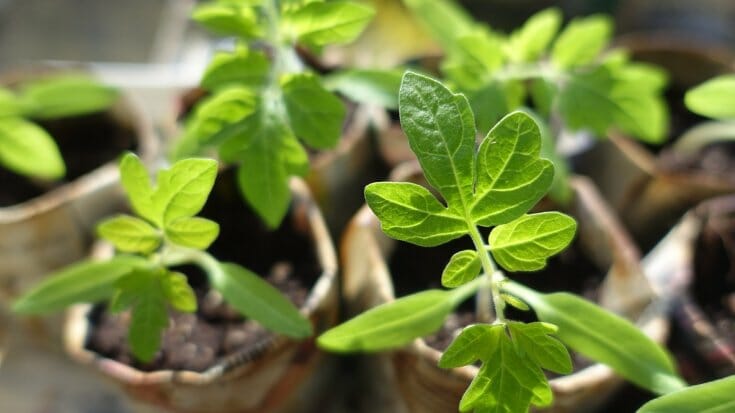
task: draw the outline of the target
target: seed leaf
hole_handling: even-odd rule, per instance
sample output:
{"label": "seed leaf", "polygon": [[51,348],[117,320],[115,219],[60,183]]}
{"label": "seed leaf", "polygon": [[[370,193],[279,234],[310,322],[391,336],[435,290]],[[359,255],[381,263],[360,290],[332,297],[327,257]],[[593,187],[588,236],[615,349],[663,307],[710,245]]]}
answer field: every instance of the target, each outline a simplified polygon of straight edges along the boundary
{"label": "seed leaf", "polygon": [[427,189],[417,184],[407,183],[382,182],[369,184],[365,189],[365,197],[368,205],[380,220],[382,229],[391,237],[423,246],[436,246],[457,238],[467,233],[467,226],[464,220],[445,208]]}
{"label": "seed leaf", "polygon": [[42,128],[19,117],[12,116],[0,118],[0,165],[20,174],[45,179],[57,179],[63,177],[65,173],[65,166],[57,145],[51,136]]}
{"label": "seed leaf", "polygon": [[640,386],[658,394],[668,393],[682,388],[684,384],[676,374],[670,356],[658,345],[646,336],[630,322],[601,308],[586,300],[571,294],[565,293],[542,294],[512,282],[508,282],[502,286],[508,292],[520,297],[532,307],[541,321],[552,323],[558,327],[557,335],[560,340],[574,350],[594,360],[607,364],[623,377]]}
{"label": "seed leaf", "polygon": [[607,17],[599,15],[586,17],[575,19],[567,25],[557,39],[553,46],[551,53],[551,60],[558,67],[564,69],[588,64],[594,61],[609,42],[612,32],[612,21]]}
{"label": "seed leaf", "polygon": [[147,254],[151,253],[158,248],[161,242],[161,234],[152,226],[144,220],[128,215],[121,214],[103,221],[97,225],[97,231],[98,235],[113,244],[118,251],[125,252]]}
{"label": "seed leaf", "polygon": [[105,262],[83,261],[65,268],[50,275],[13,303],[13,311],[26,314],[37,314],[48,313],[61,310],[73,304],[84,302],[95,302],[111,297],[115,290],[114,286],[119,278],[131,272],[135,268],[147,265],[147,260],[141,257],[125,255],[118,255]]}
{"label": "seed leaf", "polygon": [[540,158],[541,138],[538,126],[530,116],[522,112],[514,112],[502,119],[489,133],[480,146],[478,156],[476,193],[472,208],[472,216],[480,226],[489,226],[507,223],[523,215],[545,195],[553,180],[553,166],[550,161]]}
{"label": "seed leaf", "polygon": [[319,149],[331,148],[336,144],[340,136],[345,115],[345,108],[340,99],[325,89],[320,83],[315,76],[307,74],[297,74],[284,77],[281,81],[281,85],[284,95],[284,99],[291,126],[295,134],[306,142],[309,146]]}
{"label": "seed leaf", "polygon": [[497,226],[492,231],[489,238],[490,249],[494,258],[504,268],[510,271],[533,271],[541,269],[546,265],[546,260],[566,248],[574,237],[576,230],[576,221],[572,218],[559,212],[547,212],[535,214],[526,215],[510,223]]}
{"label": "seed leaf", "polygon": [[202,87],[209,90],[217,89],[231,85],[237,85],[249,87],[259,87],[263,85],[266,79],[268,70],[268,60],[262,52],[246,50],[240,50],[230,53],[221,52],[216,54],[205,71],[200,82]]}
{"label": "seed leaf", "polygon": [[685,103],[688,109],[700,115],[717,119],[731,119],[735,118],[735,75],[722,75],[709,80],[688,91],[685,96]]}
{"label": "seed leaf", "polygon": [[244,315],[251,318],[270,330],[294,338],[306,338],[312,334],[312,326],[310,321],[301,314],[291,301],[265,280],[247,269],[233,263],[216,263],[214,271],[209,272],[210,280],[214,288],[222,294],[226,301]]}
{"label": "seed leaf", "polygon": [[330,351],[341,352],[355,352],[360,351],[373,352],[403,346],[416,338],[424,336],[439,329],[447,315],[452,311],[456,304],[455,297],[448,292],[440,290],[429,290],[399,298],[392,302],[386,303],[371,309],[344,323],[327,331],[318,338],[319,346]]}
{"label": "seed leaf", "polygon": [[411,149],[417,156],[428,182],[439,191],[447,202],[450,210],[464,211],[468,208],[473,192],[475,157],[475,132],[474,119],[467,99],[461,95],[455,95],[440,83],[423,75],[408,72],[404,75],[399,94],[399,109],[402,128],[408,137]]}
{"label": "seed leaf", "polygon": [[725,413],[735,411],[735,399],[732,398],[735,393],[735,375],[725,378],[685,388],[660,397],[647,403],[640,408],[636,413]]}
{"label": "seed leaf", "polygon": [[88,77],[73,75],[65,75],[47,78],[25,84],[20,92],[19,97],[25,108],[28,116],[38,119],[47,119],[77,116],[102,111],[111,106],[119,97],[118,91],[113,88],[103,85]]}
{"label": "seed leaf", "polygon": [[318,47],[330,44],[342,44],[351,42],[359,35],[374,15],[373,9],[365,5],[349,2],[312,2],[291,12],[284,13],[282,24],[283,23],[285,31],[291,30],[299,41],[305,44]]}
{"label": "seed leaf", "polygon": [[198,217],[181,217],[170,222],[166,225],[165,230],[166,237],[173,243],[183,246],[203,250],[207,249],[211,244],[219,235],[219,226],[217,223],[207,219]]}
{"label": "seed leaf", "polygon": [[441,281],[443,286],[450,288],[458,287],[471,281],[480,273],[481,267],[481,261],[476,251],[472,250],[464,250],[456,253],[452,256],[449,262],[443,271]]}

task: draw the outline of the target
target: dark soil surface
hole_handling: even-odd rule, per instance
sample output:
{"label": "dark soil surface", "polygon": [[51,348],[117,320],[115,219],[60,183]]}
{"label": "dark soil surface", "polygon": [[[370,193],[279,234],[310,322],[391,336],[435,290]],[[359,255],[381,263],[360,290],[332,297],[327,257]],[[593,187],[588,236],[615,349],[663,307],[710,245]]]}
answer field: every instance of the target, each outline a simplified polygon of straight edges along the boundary
{"label": "dark soil surface", "polygon": [[4,168],[0,167],[0,180],[3,189],[0,193],[0,207],[13,205],[29,200],[65,183],[72,181],[77,178],[118,157],[124,150],[136,150],[135,132],[128,127],[120,124],[107,112],[88,115],[38,122],[56,141],[66,165],[68,174],[62,179],[55,182],[51,182],[28,178],[11,172]]}
{"label": "dark soil surface", "polygon": [[[208,288],[205,275],[192,265],[176,269],[187,275],[197,294],[199,308],[195,314],[171,313],[170,325],[163,335],[162,348],[152,362],[145,364],[135,361],[126,343],[129,314],[112,315],[106,312],[104,305],[98,305],[90,316],[94,327],[88,339],[87,347],[97,353],[147,371],[162,369],[204,371],[223,357],[236,352],[257,351],[275,337],[258,324],[241,316],[223,301],[218,293]],[[311,288],[321,273],[313,244],[306,231],[306,223],[300,222],[291,213],[277,230],[269,232],[255,215],[244,204],[236,187],[234,174],[231,169],[220,174],[210,199],[200,215],[220,222],[221,234],[208,251],[223,261],[234,261],[265,277],[270,283],[283,292],[298,306],[303,305]]]}

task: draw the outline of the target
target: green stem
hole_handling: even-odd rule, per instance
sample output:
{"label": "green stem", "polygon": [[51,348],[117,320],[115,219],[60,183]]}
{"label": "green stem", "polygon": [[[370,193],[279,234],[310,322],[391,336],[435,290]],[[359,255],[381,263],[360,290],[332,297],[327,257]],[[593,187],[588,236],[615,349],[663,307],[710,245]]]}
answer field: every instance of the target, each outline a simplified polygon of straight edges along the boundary
{"label": "green stem", "polygon": [[499,284],[504,278],[503,274],[496,267],[486,248],[479,230],[473,225],[469,225],[469,234],[473,242],[482,264],[483,270],[487,278],[487,282],[481,285],[478,290],[477,297],[477,314],[479,321],[491,322],[492,316],[490,312],[491,306],[494,306],[496,323],[505,323],[504,313],[505,303],[500,294]]}

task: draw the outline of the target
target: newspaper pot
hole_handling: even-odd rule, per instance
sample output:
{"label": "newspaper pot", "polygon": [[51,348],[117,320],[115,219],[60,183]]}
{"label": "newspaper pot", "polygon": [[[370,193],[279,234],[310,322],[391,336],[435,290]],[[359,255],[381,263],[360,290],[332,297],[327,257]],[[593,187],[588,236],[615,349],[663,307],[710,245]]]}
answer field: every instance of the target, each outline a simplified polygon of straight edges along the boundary
{"label": "newspaper pot", "polygon": [[672,314],[672,334],[670,345],[684,377],[691,383],[700,383],[735,374],[735,279],[733,275],[735,246],[735,196],[729,195],[708,200],[686,213],[655,249],[670,260],[672,269],[669,276],[654,283],[661,286],[660,296],[667,297]]}
{"label": "newspaper pot", "polygon": [[[598,302],[603,306],[627,317],[638,319],[653,297],[652,288],[643,274],[637,250],[620,224],[590,182],[586,178],[574,177],[571,183],[575,196],[569,211],[579,222],[578,249],[588,254],[590,260],[608,272],[598,287]],[[442,353],[429,345],[425,339],[418,339],[405,348],[375,356],[375,374],[384,382],[390,382],[395,391],[396,412],[404,411],[422,413],[456,411],[460,398],[477,372],[477,367],[469,366],[448,370],[439,368],[437,363]],[[341,252],[344,264],[344,293],[348,302],[354,306],[348,310],[355,313],[394,299],[398,285],[392,282],[410,274],[391,274],[389,263],[391,256],[397,253],[399,243],[386,237],[381,231],[378,220],[367,207],[363,207],[350,223],[341,244]],[[552,379],[550,383],[555,395],[555,404],[547,411],[558,412],[576,412],[588,410],[600,404],[624,382],[609,368],[600,364],[591,364],[568,376]],[[657,342],[662,342],[668,334],[668,324],[662,312],[650,311],[643,330]],[[404,164],[395,171],[393,180],[420,181],[420,171],[415,164]],[[443,267],[430,271],[438,279]],[[422,260],[414,255],[414,261]]]}
{"label": "newspaper pot", "polygon": [[[324,382],[332,375],[334,359],[317,350],[313,340],[294,341],[282,336],[265,333],[251,345],[244,347],[235,347],[224,356],[213,358],[213,363],[196,371],[167,369],[159,370],[144,369],[134,364],[121,362],[92,350],[90,343],[98,325],[93,321],[100,310],[89,305],[79,305],[69,309],[65,330],[65,346],[70,356],[78,362],[91,366],[121,386],[132,399],[147,406],[173,412],[216,412],[259,413],[302,411],[318,402]],[[231,206],[229,211],[215,204],[219,211],[208,209],[213,198],[222,196],[229,202],[241,202],[234,181],[234,173],[229,173],[229,179],[218,178],[213,194],[202,213],[203,217],[226,213],[239,220],[244,219],[256,223],[248,234],[242,234],[242,224],[221,222],[222,236],[234,225],[240,241],[221,250],[214,244],[211,251],[223,259],[237,260],[241,255],[247,257],[244,265],[261,273],[258,268],[274,268],[278,262],[295,262],[294,254],[301,254],[310,268],[293,270],[308,272],[313,279],[301,309],[302,313],[311,319],[316,335],[336,323],[338,307],[337,266],[334,248],[320,212],[302,180],[292,179],[290,183],[293,199],[290,211],[279,229],[268,233],[256,217],[243,218],[242,208],[238,209]],[[308,245],[302,252],[292,246],[296,242]],[[274,247],[287,245],[289,251],[268,251]]]}
{"label": "newspaper pot", "polygon": [[94,224],[103,217],[121,209],[124,203],[116,162],[118,156],[126,150],[135,150],[147,164],[151,164],[158,153],[158,141],[151,122],[132,98],[123,95],[111,108],[103,112],[41,122],[57,142],[67,165],[67,180],[52,187],[44,187],[35,182],[4,171],[0,171],[3,188],[0,192],[0,260],[3,264],[0,270],[0,302],[5,303],[36,282],[46,273],[82,258],[90,247]]}

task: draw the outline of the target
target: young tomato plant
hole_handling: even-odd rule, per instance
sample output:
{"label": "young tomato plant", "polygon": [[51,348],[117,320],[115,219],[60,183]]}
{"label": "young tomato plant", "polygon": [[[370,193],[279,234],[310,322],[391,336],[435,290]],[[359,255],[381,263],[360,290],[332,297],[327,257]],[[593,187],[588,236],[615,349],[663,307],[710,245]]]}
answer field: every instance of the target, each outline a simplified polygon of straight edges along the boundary
{"label": "young tomato plant", "polygon": [[[490,131],[477,150],[475,121],[468,101],[463,95],[454,94],[436,80],[409,72],[404,76],[399,95],[400,121],[429,183],[441,195],[443,202],[422,186],[410,183],[381,182],[368,185],[365,190],[366,202],[380,220],[383,231],[391,237],[425,247],[435,246],[468,235],[476,248],[457,252],[444,269],[440,282],[451,290],[429,290],[404,297],[372,309],[321,335],[318,340],[320,346],[335,351],[375,351],[404,345],[414,339],[435,332],[459,303],[477,293],[478,324],[465,327],[443,354],[439,362],[440,367],[449,368],[480,363],[479,371],[459,404],[460,411],[493,412],[527,412],[530,405],[545,406],[552,402],[552,393],[543,370],[566,374],[572,371],[570,356],[563,343],[588,357],[608,364],[626,378],[657,393],[663,393],[677,389],[682,385],[667,354],[629,322],[569,293],[543,294],[509,280],[502,271],[535,271],[543,268],[548,258],[562,251],[574,238],[577,223],[569,216],[557,212],[527,213],[547,193],[553,178],[553,164],[539,156],[541,145],[540,132],[534,120],[524,112],[514,112],[501,119]],[[523,310],[534,309],[539,322],[527,323],[507,319],[505,314],[507,304]],[[493,227],[487,240],[483,239],[478,227]]]}
{"label": "young tomato plant", "polygon": [[200,152],[205,147],[216,147],[222,161],[239,164],[238,181],[243,196],[270,227],[276,227],[285,215],[289,204],[288,176],[303,175],[308,171],[308,157],[302,142],[315,150],[334,147],[340,136],[346,111],[342,101],[322,84],[321,78],[307,69],[297,53],[296,45],[302,45],[318,52],[326,45],[347,43],[357,37],[374,14],[372,9],[361,4],[346,1],[334,2],[298,0],[272,0],[250,1],[219,0],[202,4],[195,9],[193,17],[204,26],[218,33],[236,37],[235,50],[217,54],[203,75],[201,85],[212,94],[198,105],[189,121],[174,156],[181,157]]}
{"label": "young tomato plant", "polygon": [[[532,16],[520,28],[508,34],[498,32],[485,25],[472,21],[446,2],[444,14],[455,16],[451,20],[434,15],[435,1],[409,0],[409,4],[435,36],[442,41],[446,56],[441,67],[442,73],[451,85],[466,95],[477,117],[478,128],[484,133],[505,114],[530,102],[543,121],[542,132],[550,128],[549,142],[544,142],[544,153],[555,163],[558,181],[554,183],[551,194],[562,201],[570,195],[565,180],[568,168],[565,161],[555,153],[555,140],[550,136],[561,136],[563,131],[588,130],[603,138],[609,128],[614,127],[636,138],[649,143],[660,143],[665,138],[668,125],[668,112],[662,93],[666,80],[665,73],[650,65],[631,61],[624,50],[608,50],[613,28],[611,19],[601,14],[574,19],[561,30],[562,16],[558,9],[546,9]],[[454,22],[462,27],[446,27]]]}
{"label": "young tomato plant", "polygon": [[176,162],[171,168],[159,171],[156,186],[152,185],[148,174],[140,160],[134,154],[128,154],[121,159],[120,168],[122,183],[137,216],[121,215],[102,221],[97,228],[99,235],[114,245],[119,254],[105,261],[86,261],[73,265],[54,274],[15,302],[13,308],[18,313],[42,313],[56,311],[75,303],[110,300],[108,310],[115,313],[131,308],[132,314],[128,337],[132,353],[142,361],[150,361],[159,349],[161,333],[168,325],[168,307],[185,312],[194,312],[197,308],[196,298],[186,276],[170,268],[184,264],[195,264],[206,272],[211,286],[222,294],[225,300],[242,314],[255,320],[270,330],[296,338],[304,338],[312,334],[311,324],[286,297],[257,275],[237,264],[220,262],[205,251],[219,235],[219,225],[211,220],[195,216],[203,207],[213,186],[217,172],[217,162],[209,159],[187,159]]}
{"label": "young tomato plant", "polygon": [[25,83],[17,93],[9,89],[0,88],[0,165],[16,173],[30,177],[44,179],[58,179],[64,176],[66,168],[58,148],[52,137],[42,128],[34,123],[33,120],[45,120],[87,114],[107,108],[117,99],[118,93],[113,89],[99,84],[88,78],[79,76],[56,76]]}

